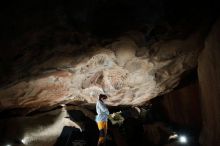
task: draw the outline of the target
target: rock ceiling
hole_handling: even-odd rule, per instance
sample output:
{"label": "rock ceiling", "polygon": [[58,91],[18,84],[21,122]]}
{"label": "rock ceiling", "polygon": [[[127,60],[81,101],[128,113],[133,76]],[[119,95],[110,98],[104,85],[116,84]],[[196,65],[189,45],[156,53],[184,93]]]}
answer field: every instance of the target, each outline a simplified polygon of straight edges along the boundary
{"label": "rock ceiling", "polygon": [[109,96],[107,104],[112,106],[123,105],[145,105],[150,99],[164,94],[172,90],[177,87],[183,75],[186,71],[197,68],[197,57],[200,51],[203,47],[205,36],[208,31],[208,27],[211,19],[214,15],[209,15],[210,11],[201,12],[207,3],[194,3],[185,1],[181,2],[165,2],[161,0],[155,1],[104,1],[100,0],[93,2],[86,0],[81,2],[69,1],[62,3],[57,3],[53,1],[48,3],[34,2],[27,1],[24,3],[17,2],[12,5],[10,3],[3,9],[1,30],[2,42],[0,53],[0,111],[21,108],[34,110],[39,108],[52,107],[62,104],[68,103],[75,104],[95,104],[98,94],[103,93]]}
{"label": "rock ceiling", "polygon": [[[13,75],[8,78],[1,79],[4,81],[8,81],[7,85],[2,86],[0,90],[0,106],[1,110],[15,108],[31,108],[35,109],[43,107],[58,105],[62,103],[95,103],[99,94],[103,93],[109,96],[107,104],[112,106],[123,105],[142,105],[154,97],[167,93],[177,86],[181,78],[182,73],[196,67],[198,50],[202,48],[201,43],[202,39],[200,34],[196,32],[185,39],[172,39],[164,41],[158,41],[148,45],[143,33],[134,32],[130,32],[112,40],[99,41],[89,36],[83,37],[87,39],[82,39],[82,43],[64,43],[54,46],[53,49],[45,49],[43,53],[38,53],[42,51],[38,48],[34,49],[27,49],[37,45],[33,36],[30,42],[22,51],[22,57],[17,57],[13,64]],[[59,34],[52,34],[56,37],[59,37]],[[77,34],[71,34],[73,38]],[[40,41],[42,44],[42,40],[38,38]],[[55,42],[58,40],[52,40]]]}

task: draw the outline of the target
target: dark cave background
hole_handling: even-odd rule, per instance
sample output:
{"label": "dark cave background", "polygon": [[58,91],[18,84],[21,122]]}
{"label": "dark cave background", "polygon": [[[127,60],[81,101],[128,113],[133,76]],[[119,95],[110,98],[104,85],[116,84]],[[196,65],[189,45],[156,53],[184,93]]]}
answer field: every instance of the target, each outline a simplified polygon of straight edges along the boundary
{"label": "dark cave background", "polygon": [[15,1],[11,0],[1,4],[1,29],[2,41],[7,42],[16,38],[30,31],[38,31],[44,29],[51,29],[56,27],[56,30],[62,29],[86,32],[103,37],[104,36],[118,35],[128,30],[135,29],[150,29],[145,27],[148,25],[155,27],[159,27],[157,31],[164,33],[165,25],[169,25],[171,27],[183,27],[181,29],[186,29],[183,33],[188,33],[197,27],[205,19],[212,19],[216,17],[218,8],[214,1],[200,1],[200,2],[185,0],[176,1],[166,0],[167,1],[159,0],[139,0],[135,1],[131,0],[83,0],[79,1],[67,0],[63,1],[59,0],[35,1]]}

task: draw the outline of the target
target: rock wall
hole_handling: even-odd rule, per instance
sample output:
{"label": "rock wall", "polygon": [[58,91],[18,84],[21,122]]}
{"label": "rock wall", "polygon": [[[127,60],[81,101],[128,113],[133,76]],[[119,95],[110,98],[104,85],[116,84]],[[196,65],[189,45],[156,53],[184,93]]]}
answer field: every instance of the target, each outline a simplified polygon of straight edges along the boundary
{"label": "rock wall", "polygon": [[197,130],[199,130],[201,127],[201,115],[200,102],[199,97],[200,99],[198,82],[191,84],[183,88],[175,90],[165,95],[164,94],[164,98],[162,102],[164,108],[164,112],[165,112],[168,118],[172,123],[183,126],[195,128]]}
{"label": "rock wall", "polygon": [[[90,103],[95,103],[99,94],[103,93],[109,96],[107,104],[112,106],[123,105],[142,105],[154,97],[167,93],[177,86],[182,74],[186,71],[195,67],[197,63],[198,50],[202,47],[203,38],[199,30],[185,39],[178,39],[174,38],[170,40],[161,40],[150,45],[147,44],[143,33],[134,32],[130,32],[110,41],[110,42],[103,44],[97,40],[96,41],[87,35],[85,41],[77,45],[75,43],[67,45],[67,43],[55,44],[60,41],[52,41],[55,45],[50,50],[39,49],[42,52],[36,57],[36,53],[38,49],[34,49],[36,46],[41,47],[42,40],[38,38],[37,43],[29,44],[29,49],[25,49],[20,53],[24,55],[15,59],[12,65],[13,72],[13,76],[6,78],[2,78],[2,82],[11,82],[6,86],[0,87],[0,110],[15,108],[32,108],[36,109],[63,103],[73,103],[77,102]],[[47,45],[51,40],[43,44]],[[59,40],[59,35],[57,35],[57,40]],[[55,36],[52,33],[50,37]]]}
{"label": "rock wall", "polygon": [[22,117],[18,117],[3,119],[0,120],[0,131],[1,129],[0,138],[0,144],[1,146],[9,144],[14,145],[18,145],[16,141],[21,141],[25,144],[23,145],[34,146],[53,146],[57,139],[61,133],[64,126],[70,126],[75,127],[80,129],[79,125],[67,118],[65,117],[69,117],[69,116],[66,110],[62,109],[62,110],[58,109],[56,110],[32,116]]}
{"label": "rock wall", "polygon": [[215,146],[220,145],[220,138],[219,140],[220,132],[220,56],[219,58],[220,50],[220,44],[219,40],[220,36],[220,21],[219,19],[213,27],[206,41],[204,50],[202,52],[199,57],[198,66],[198,70],[199,82],[201,90],[202,96],[201,96],[203,123],[203,131],[201,135],[201,142],[202,146]]}

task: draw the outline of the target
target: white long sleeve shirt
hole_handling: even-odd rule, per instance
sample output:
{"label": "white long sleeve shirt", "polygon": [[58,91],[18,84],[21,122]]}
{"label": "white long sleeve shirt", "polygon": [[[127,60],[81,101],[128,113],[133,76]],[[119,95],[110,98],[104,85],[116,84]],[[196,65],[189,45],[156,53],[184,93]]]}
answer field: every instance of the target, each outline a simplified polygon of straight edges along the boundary
{"label": "white long sleeve shirt", "polygon": [[96,117],[96,122],[103,121],[107,121],[108,119],[109,111],[107,107],[106,106],[102,101],[98,100],[96,104],[96,111],[98,115]]}

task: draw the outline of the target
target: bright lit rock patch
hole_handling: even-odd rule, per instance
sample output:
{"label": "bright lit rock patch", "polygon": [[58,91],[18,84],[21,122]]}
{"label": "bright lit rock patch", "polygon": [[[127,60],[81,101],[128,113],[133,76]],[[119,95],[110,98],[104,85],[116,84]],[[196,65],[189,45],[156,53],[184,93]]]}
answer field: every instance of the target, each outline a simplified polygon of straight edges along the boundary
{"label": "bright lit rock patch", "polygon": [[[124,36],[104,46],[94,45],[79,55],[75,54],[76,46],[73,47],[72,53],[70,45],[68,51],[64,50],[60,46],[62,52],[60,52],[55,49],[52,56],[41,63],[33,65],[27,72],[29,72],[28,77],[19,80],[4,88],[0,89],[0,104],[2,109],[9,108],[17,108],[21,107],[36,108],[44,107],[64,103],[79,101],[83,103],[95,103],[98,95],[101,93],[107,94],[109,96],[107,104],[115,106],[118,105],[141,105],[145,103],[149,100],[157,96],[168,92],[178,85],[180,79],[180,75],[185,71],[191,69],[197,65],[197,50],[200,49],[199,38],[197,34],[193,34],[187,40],[179,40],[161,41],[150,46],[145,46],[137,44],[131,36]],[[142,36],[136,36],[136,40],[139,37],[144,37]]]}

